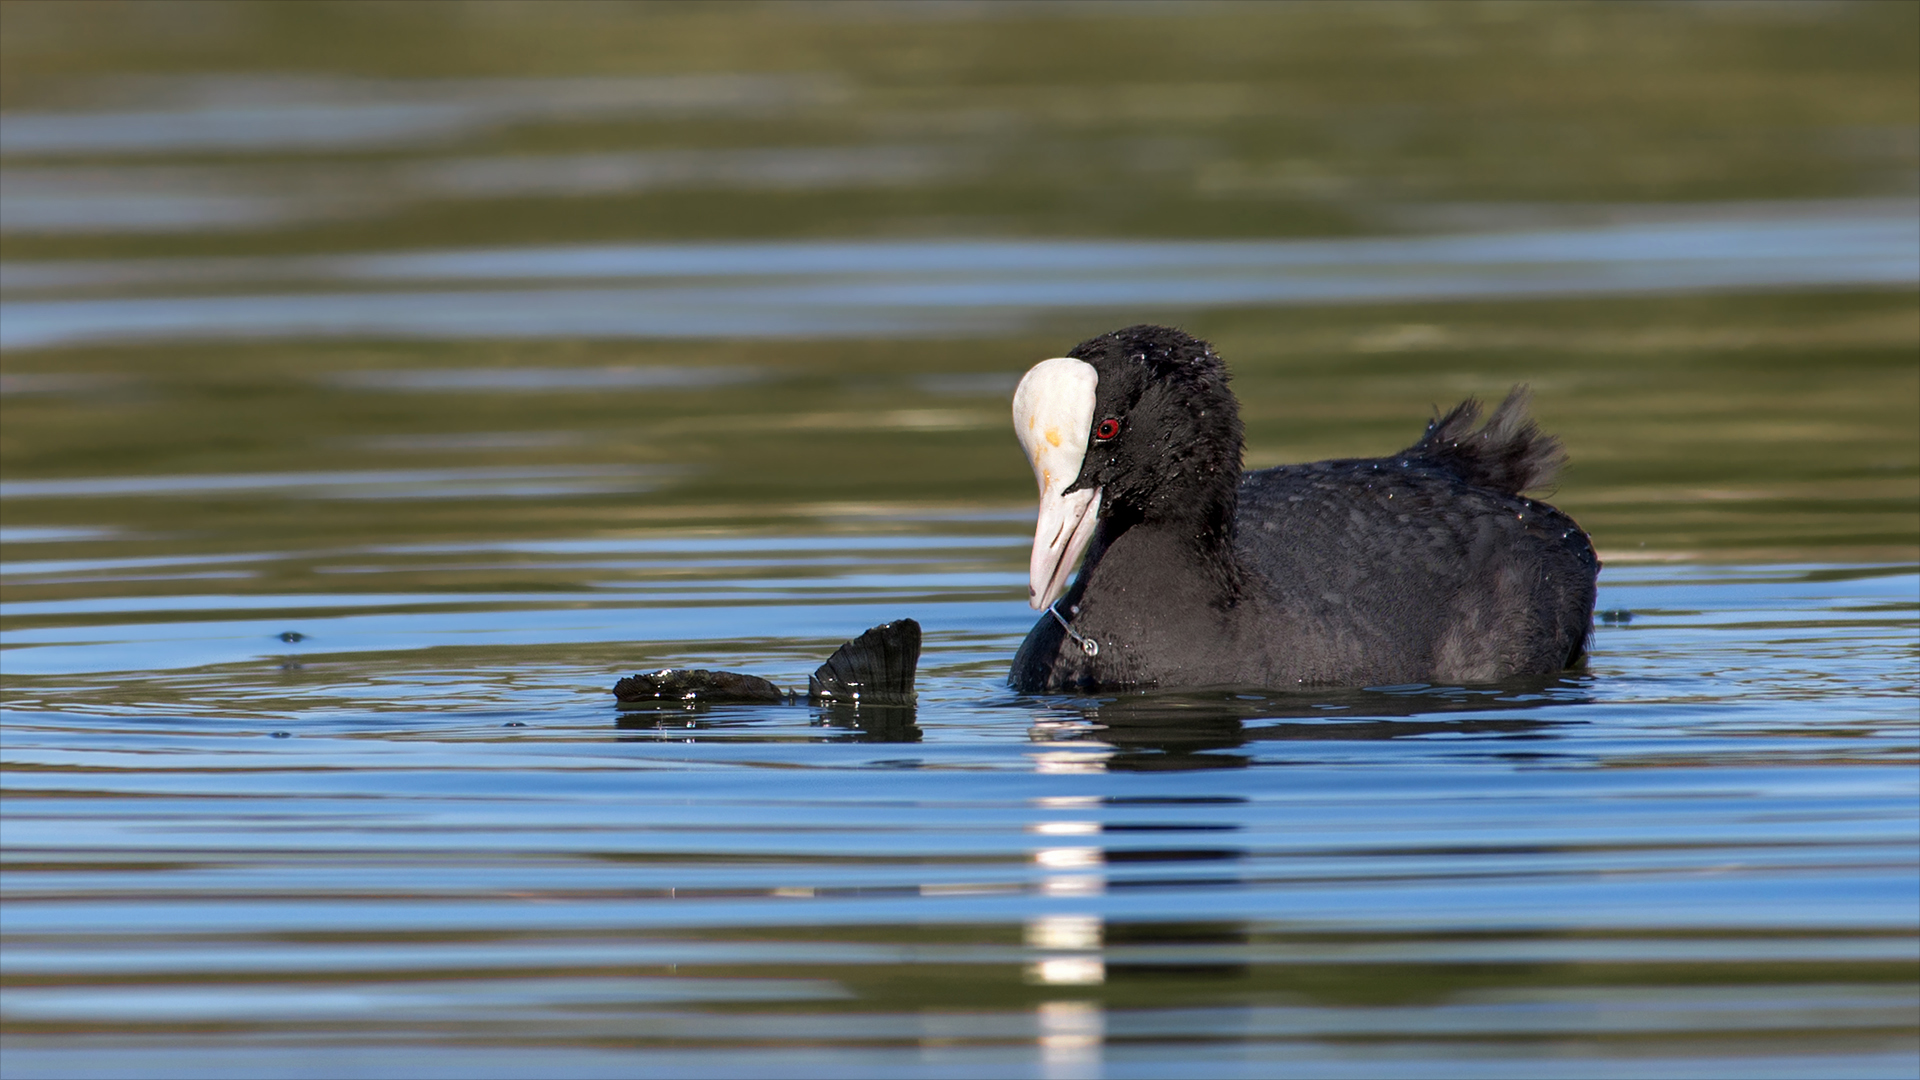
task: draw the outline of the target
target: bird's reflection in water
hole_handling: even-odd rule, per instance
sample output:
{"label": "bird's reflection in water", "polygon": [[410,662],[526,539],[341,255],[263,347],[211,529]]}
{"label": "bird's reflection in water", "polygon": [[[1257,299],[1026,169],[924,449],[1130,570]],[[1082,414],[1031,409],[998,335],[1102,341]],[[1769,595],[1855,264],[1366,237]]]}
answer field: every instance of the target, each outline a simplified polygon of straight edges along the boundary
{"label": "bird's reflection in water", "polygon": [[[1114,987],[1145,982],[1214,982],[1247,979],[1254,970],[1248,959],[1252,935],[1244,922],[1176,923],[1152,922],[1109,922],[1090,915],[1047,915],[1027,922],[1027,944],[1042,957],[1027,968],[1027,980],[1063,995],[1038,1002],[1034,1010],[1034,1026],[1043,1077],[1100,1077],[1108,1031],[1106,1008]],[[1103,960],[1109,952],[1128,959]]]}
{"label": "bird's reflection in water", "polygon": [[[1390,687],[1359,690],[1285,691],[1146,692],[1099,699],[1043,699],[1043,710],[1031,720],[1030,739],[1048,748],[1032,755],[1040,772],[1167,771],[1241,768],[1253,763],[1248,744],[1293,741],[1376,741],[1440,734],[1528,739],[1551,738],[1555,729],[1576,720],[1525,715],[1506,717],[1487,714],[1584,703],[1592,700],[1587,676],[1552,676],[1474,687]],[[615,726],[629,736],[693,740],[760,727],[777,712],[797,718],[789,709],[805,708],[815,737],[870,743],[915,743],[924,738],[914,705],[842,703],[771,705],[710,704],[699,701],[622,702]],[[1030,707],[1035,699],[1018,699],[1018,707]]]}
{"label": "bird's reflection in water", "polygon": [[[1234,980],[1250,977],[1250,928],[1241,922],[1184,923],[1111,921],[1096,912],[1050,912],[1032,916],[1025,922],[1025,942],[1032,959],[1025,969],[1025,980],[1060,994],[1035,1004],[1035,1032],[1044,1077],[1096,1077],[1101,1075],[1107,1033],[1106,1006],[1114,986],[1141,982]],[[1133,831],[1130,826],[1081,818],[1066,820],[1051,818],[1030,825],[1029,831],[1047,837],[1073,835],[1103,846],[1043,848],[1032,853],[1044,872],[1043,894],[1052,897],[1095,897],[1111,888],[1167,884],[1132,878],[1122,867],[1127,863],[1190,862],[1197,858],[1238,860],[1247,854],[1241,849],[1136,849],[1101,843],[1100,834]],[[1232,829],[1233,823],[1147,824],[1154,829]],[[1111,800],[1095,799],[1083,807],[1051,806],[1102,817]],[[1055,865],[1073,862],[1079,873],[1068,878],[1053,872]],[[1070,861],[1060,857],[1074,852],[1081,856]],[[1056,887],[1071,881],[1078,885],[1071,889]]]}
{"label": "bird's reflection in water", "polygon": [[915,743],[922,740],[923,734],[917,723],[917,711],[913,705],[861,705],[835,703],[816,707],[814,725],[848,732],[849,741],[879,743]]}
{"label": "bird's reflection in water", "polygon": [[1564,718],[1544,719],[1537,715],[1504,717],[1486,714],[1591,702],[1590,678],[1562,675],[1530,678],[1477,687],[1414,686],[1310,691],[1139,693],[1051,710],[1036,719],[1032,733],[1039,742],[1103,745],[1112,749],[1101,764],[1108,771],[1173,771],[1244,768],[1254,761],[1249,753],[1233,753],[1255,743],[1298,741],[1378,741],[1439,734],[1526,739],[1552,738],[1555,729],[1576,721]]}
{"label": "bird's reflection in water", "polygon": [[[768,721],[768,706],[712,705],[703,702],[651,701],[621,704],[614,725],[628,740],[641,738],[698,741],[736,729],[759,729]],[[924,734],[918,725],[916,709],[910,705],[835,704],[770,707],[778,709],[806,708],[810,715],[810,727],[837,741],[884,743],[912,743],[921,741]]]}
{"label": "bird's reflection in water", "polygon": [[615,726],[623,739],[634,740],[641,738],[696,741],[726,729],[751,725],[760,719],[759,710],[734,706],[716,707],[703,702],[649,701],[636,703],[621,703],[615,716]]}
{"label": "bird's reflection in water", "polygon": [[1110,982],[1195,979],[1220,980],[1247,978],[1254,969],[1249,957],[1252,934],[1248,923],[1237,921],[1208,921],[1204,922],[1109,922],[1105,936],[1106,946],[1132,959],[1111,961],[1106,965]]}

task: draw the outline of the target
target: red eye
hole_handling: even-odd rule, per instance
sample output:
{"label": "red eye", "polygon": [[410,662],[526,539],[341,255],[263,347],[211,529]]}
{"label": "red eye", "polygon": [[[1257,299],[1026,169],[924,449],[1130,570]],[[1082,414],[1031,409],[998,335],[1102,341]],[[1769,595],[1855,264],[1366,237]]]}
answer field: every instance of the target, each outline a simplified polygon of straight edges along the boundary
{"label": "red eye", "polygon": [[1111,440],[1120,432],[1120,422],[1114,418],[1108,418],[1101,421],[1095,430],[1095,438],[1102,441]]}

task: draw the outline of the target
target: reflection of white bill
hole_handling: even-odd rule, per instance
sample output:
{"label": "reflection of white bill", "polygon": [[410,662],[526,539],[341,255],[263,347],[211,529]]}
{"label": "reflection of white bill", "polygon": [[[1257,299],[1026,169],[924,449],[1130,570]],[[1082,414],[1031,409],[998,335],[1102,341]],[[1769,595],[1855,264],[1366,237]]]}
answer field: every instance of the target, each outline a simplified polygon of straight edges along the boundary
{"label": "reflection of white bill", "polygon": [[1098,950],[1102,945],[1104,936],[1103,921],[1099,915],[1065,914],[1040,916],[1027,921],[1025,928],[1025,938],[1028,945],[1035,948],[1060,951],[1085,950]]}
{"label": "reflection of white bill", "polygon": [[1097,957],[1083,957],[1075,956],[1051,958],[1037,962],[1028,969],[1030,981],[1046,985],[1095,985],[1103,983],[1106,975],[1104,961]]}

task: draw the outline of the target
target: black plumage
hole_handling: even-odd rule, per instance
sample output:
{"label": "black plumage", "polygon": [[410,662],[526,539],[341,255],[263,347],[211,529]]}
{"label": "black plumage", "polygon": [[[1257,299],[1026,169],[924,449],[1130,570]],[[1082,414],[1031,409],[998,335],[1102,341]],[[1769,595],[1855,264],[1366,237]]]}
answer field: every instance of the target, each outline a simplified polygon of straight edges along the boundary
{"label": "black plumage", "polygon": [[1151,686],[1340,686],[1483,682],[1562,670],[1583,657],[1591,624],[1599,562],[1584,531],[1557,509],[1519,494],[1548,483],[1564,459],[1558,443],[1527,419],[1525,388],[1516,388],[1481,427],[1479,404],[1469,399],[1430,425],[1423,439],[1386,458],[1328,461],[1242,473],[1243,432],[1225,366],[1208,344],[1168,327],[1136,326],[1087,340],[1068,353],[1099,373],[1092,422],[1120,421],[1113,438],[1090,438],[1074,490],[1100,488],[1099,518],[1084,564],[1069,590],[1034,626],[1012,662],[1009,685],[1027,693]]}
{"label": "black plumage", "polygon": [[918,622],[909,617],[876,626],[841,646],[809,678],[809,702],[817,704],[825,702],[907,705],[913,703],[915,674],[922,645],[922,631]]}
{"label": "black plumage", "polygon": [[[876,626],[842,645],[809,676],[806,702],[811,705],[905,707],[910,714],[915,698],[915,680],[922,643],[922,627],[908,617]],[[622,706],[693,708],[717,705],[793,703],[797,696],[758,676],[721,670],[674,668],[633,675],[619,679],[612,690]]]}

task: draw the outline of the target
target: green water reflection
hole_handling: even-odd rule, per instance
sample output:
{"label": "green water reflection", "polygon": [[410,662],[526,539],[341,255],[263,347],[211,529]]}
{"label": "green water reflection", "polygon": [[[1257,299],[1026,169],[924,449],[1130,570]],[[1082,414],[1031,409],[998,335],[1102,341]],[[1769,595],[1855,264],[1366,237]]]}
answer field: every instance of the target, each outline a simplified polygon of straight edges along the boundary
{"label": "green water reflection", "polygon": [[[168,489],[84,498],[31,490],[6,502],[8,526],[110,528],[141,539],[87,544],[89,558],[193,550],[280,551],[412,540],[596,535],[654,526],[828,528],[884,514],[951,507],[1022,509],[1031,483],[1007,430],[1004,384],[1025,367],[1112,322],[1081,316],[1048,333],[964,341],[192,345],[90,347],[9,354],[7,375],[72,381],[5,397],[0,446],[9,479],[255,476],[237,490]],[[1574,460],[1554,498],[1594,535],[1604,557],[1673,556],[1699,559],[1909,558],[1920,541],[1919,308],[1910,292],[1847,293],[1203,312],[1181,320],[1228,355],[1248,425],[1248,465],[1389,452],[1413,441],[1434,407],[1530,381],[1542,423],[1565,439]],[[412,390],[342,384],[342,376],[379,371],[472,373],[557,371],[557,387]],[[569,580],[440,568],[419,584],[437,588],[552,588]],[[656,369],[744,372],[720,387],[621,388],[620,373]],[[582,371],[616,376],[612,388],[568,388],[563,376]],[[268,576],[234,588],[286,588],[289,581]]]}
{"label": "green water reflection", "polygon": [[[1911,4],[1701,6],[1585,4],[1197,5],[578,5],[562,14],[534,5],[223,4],[8,3],[0,90],[9,111],[61,110],[97,103],[125,111],[192,105],[406,105],[414,112],[317,116],[229,140],[100,132],[20,130],[31,164],[82,166],[133,148],[144,165],[249,166],[236,172],[147,174],[158,190],[258,196],[252,227],[10,237],[11,257],[300,251],[651,238],[1039,235],[1284,236],[1371,232],[1436,213],[1470,221],[1474,205],[1828,198],[1913,193],[1919,16]],[[787,167],[684,157],[710,151],[894,148],[897,157]],[[576,79],[541,91],[452,80]],[[398,167],[423,161],[466,167],[422,175]],[[629,87],[579,80],[681,79]]]}
{"label": "green water reflection", "polygon": [[[751,6],[232,4],[7,4],[0,89],[7,115],[5,260],[16,269],[78,259],[109,269],[156,256],[292,255],[691,238],[1316,237],[1522,228],[1912,194],[1920,171],[1920,10],[1909,4],[1665,8],[1595,5]],[[1885,290],[1261,309],[1137,306],[945,341],[208,342],[9,350],[0,417],[0,474],[8,479],[425,470],[424,500],[323,488],[266,496],[7,500],[8,526],[112,526],[164,551],[192,542],[274,549],[408,537],[557,536],[662,525],[814,525],[823,513],[917,506],[1022,506],[1027,486],[1004,430],[1005,378],[1086,336],[1138,318],[1169,319],[1215,341],[1232,362],[1249,423],[1249,464],[1388,451],[1409,442],[1433,406],[1531,381],[1543,422],[1567,440],[1574,462],[1558,496],[1611,556],[1911,558],[1920,540],[1920,305],[1908,285]],[[376,377],[426,369],[548,371],[558,386],[406,392]],[[63,297],[250,292],[244,268],[235,284],[66,288]],[[620,385],[621,370],[724,373],[715,384]]]}

